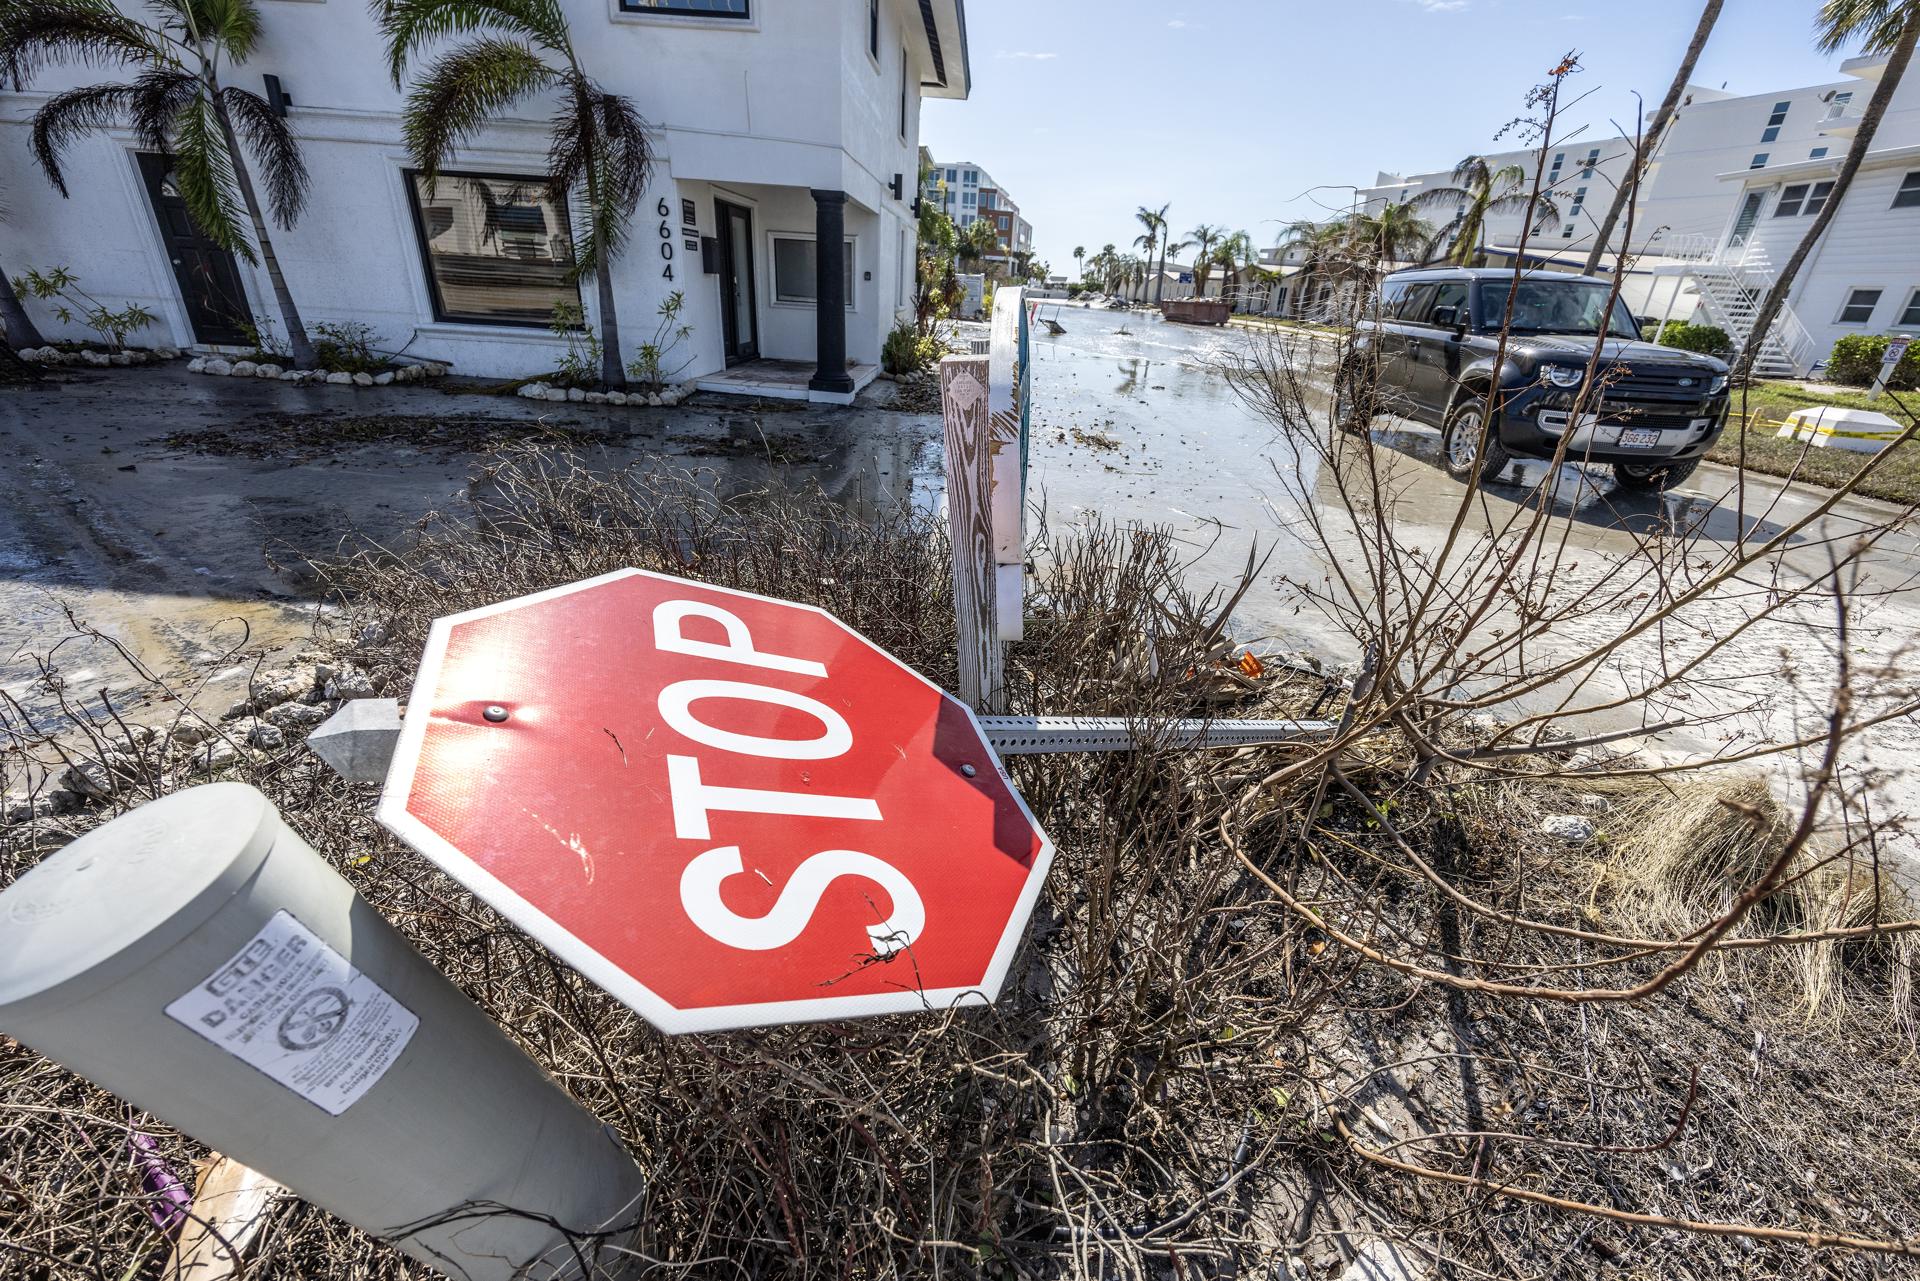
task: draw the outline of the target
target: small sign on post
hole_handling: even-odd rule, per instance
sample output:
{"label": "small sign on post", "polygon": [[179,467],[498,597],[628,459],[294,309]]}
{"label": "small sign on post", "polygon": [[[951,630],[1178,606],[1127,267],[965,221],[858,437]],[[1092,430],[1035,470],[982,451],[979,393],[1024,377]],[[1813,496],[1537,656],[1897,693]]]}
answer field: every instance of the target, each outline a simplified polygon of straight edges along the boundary
{"label": "small sign on post", "polygon": [[990,497],[993,477],[988,382],[990,358],[977,356],[948,356],[941,361],[940,374],[946,454],[946,495],[952,552],[955,611],[958,646],[958,692],[962,701],[975,710],[1002,712],[1005,708],[1004,673],[996,602],[995,531]]}
{"label": "small sign on post", "polygon": [[1906,356],[1913,341],[1912,335],[1899,335],[1891,338],[1875,381],[1867,396],[1870,401],[1877,400],[1889,385],[1898,367]]}

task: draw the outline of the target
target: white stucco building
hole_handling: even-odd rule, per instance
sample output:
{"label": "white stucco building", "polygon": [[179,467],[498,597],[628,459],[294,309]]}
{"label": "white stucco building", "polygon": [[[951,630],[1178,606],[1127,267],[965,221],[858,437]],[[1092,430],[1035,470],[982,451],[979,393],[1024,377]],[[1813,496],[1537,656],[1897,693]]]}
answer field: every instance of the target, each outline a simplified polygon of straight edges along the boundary
{"label": "white stucco building", "polygon": [[[1720,326],[1744,342],[1755,307],[1823,204],[1886,59],[1864,56],[1842,63],[1842,80],[1745,96],[1694,87],[1657,151],[1635,213],[1631,247],[1634,257],[1621,294],[1636,314],[1654,319],[1695,319]],[[1785,314],[1762,351],[1762,372],[1805,374],[1825,358],[1844,333],[1920,330],[1920,310],[1908,306],[1920,286],[1920,199],[1899,196],[1910,174],[1920,174],[1920,77],[1901,84],[1850,194],[1793,286]],[[1528,262],[1575,271],[1584,263],[1627,162],[1624,142],[1581,141],[1547,153],[1545,183],[1563,215],[1558,226],[1538,228],[1527,244]],[[1373,211],[1452,183],[1450,171],[1402,176],[1384,173],[1360,193],[1362,208]],[[1481,247],[1495,266],[1513,262],[1523,229],[1521,214],[1490,217]],[[1541,161],[1537,151],[1490,155],[1494,165],[1518,164],[1531,175]],[[1425,211],[1429,220],[1444,226],[1457,209],[1443,206]]]}
{"label": "white stucco building", "polygon": [[[668,363],[701,384],[844,403],[875,371],[885,335],[910,309],[920,105],[923,97],[966,97],[970,85],[964,0],[561,0],[588,73],[633,100],[654,130],[655,170],[612,275],[627,356],[653,333],[662,301],[679,290],[692,334]],[[550,370],[566,343],[547,331],[555,302],[578,305],[595,324],[595,290],[566,280],[575,212],[555,205],[541,192],[551,101],[535,100],[467,145],[431,194],[414,172],[401,137],[402,92],[391,83],[376,25],[362,0],[261,0],[264,34],[256,54],[226,77],[257,92],[275,76],[313,179],[308,208],[296,227],[272,236],[304,323],[357,320],[373,327],[379,348],[451,363],[457,372],[512,377]],[[240,345],[244,319],[278,320],[263,275],[212,246],[188,222],[159,159],[141,155],[128,131],[89,136],[70,150],[67,200],[43,180],[27,154],[28,119],[51,92],[120,75],[82,67],[53,67],[20,92],[0,93],[0,171],[8,175],[9,222],[0,226],[0,259],[12,270],[66,264],[92,293],[114,304],[141,302],[162,319],[153,340],[206,349]],[[30,301],[28,306],[48,337],[83,337]],[[819,298],[844,299],[844,307],[822,315]]]}

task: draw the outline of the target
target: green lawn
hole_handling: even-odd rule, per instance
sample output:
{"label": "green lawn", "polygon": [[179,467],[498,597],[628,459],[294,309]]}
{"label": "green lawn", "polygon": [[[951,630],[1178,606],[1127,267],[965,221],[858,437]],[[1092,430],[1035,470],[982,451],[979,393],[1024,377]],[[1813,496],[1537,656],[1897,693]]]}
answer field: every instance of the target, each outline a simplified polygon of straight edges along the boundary
{"label": "green lawn", "polygon": [[[1833,488],[1842,487],[1870,456],[1835,448],[1809,447],[1798,441],[1776,435],[1782,422],[1795,410],[1822,405],[1877,410],[1906,425],[1913,417],[1894,401],[1895,394],[1910,408],[1920,407],[1920,393],[1894,393],[1870,403],[1864,393],[1809,392],[1796,383],[1761,381],[1734,396],[1733,421],[1707,458],[1730,466],[1741,462],[1738,424],[1745,415],[1745,467],[1759,474],[1793,477],[1811,484]],[[1856,490],[1863,495],[1903,503],[1920,503],[1920,439],[1897,447],[1896,456],[1886,459]]]}

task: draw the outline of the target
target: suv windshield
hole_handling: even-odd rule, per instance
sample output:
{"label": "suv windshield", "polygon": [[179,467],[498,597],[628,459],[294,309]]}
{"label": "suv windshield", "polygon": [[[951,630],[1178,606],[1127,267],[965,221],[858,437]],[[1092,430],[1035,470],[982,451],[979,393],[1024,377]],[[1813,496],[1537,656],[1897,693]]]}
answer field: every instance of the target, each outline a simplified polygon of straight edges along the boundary
{"label": "suv windshield", "polygon": [[[1512,333],[1519,334],[1562,334],[1598,336],[1611,287],[1604,282],[1569,279],[1534,278],[1520,280],[1514,302]],[[1496,332],[1502,327],[1511,286],[1509,281],[1497,280],[1480,284],[1478,313],[1484,330]],[[1611,336],[1639,339],[1639,327],[1624,303],[1616,300],[1606,332]]]}

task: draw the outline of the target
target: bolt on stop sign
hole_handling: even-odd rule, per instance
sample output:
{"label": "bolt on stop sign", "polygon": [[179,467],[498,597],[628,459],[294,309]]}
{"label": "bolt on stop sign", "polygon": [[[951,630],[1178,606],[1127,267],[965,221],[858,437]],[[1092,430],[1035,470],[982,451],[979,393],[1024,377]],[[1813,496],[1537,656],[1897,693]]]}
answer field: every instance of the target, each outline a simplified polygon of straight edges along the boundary
{"label": "bolt on stop sign", "polygon": [[1046,874],[1053,848],[1007,777],[969,709],[820,609],[643,571],[627,570],[436,621],[427,645],[378,813],[383,824],[660,1029],[674,1033],[921,1010],[994,999]]}

